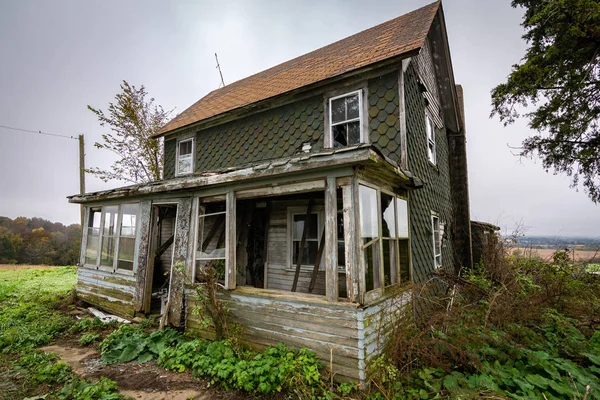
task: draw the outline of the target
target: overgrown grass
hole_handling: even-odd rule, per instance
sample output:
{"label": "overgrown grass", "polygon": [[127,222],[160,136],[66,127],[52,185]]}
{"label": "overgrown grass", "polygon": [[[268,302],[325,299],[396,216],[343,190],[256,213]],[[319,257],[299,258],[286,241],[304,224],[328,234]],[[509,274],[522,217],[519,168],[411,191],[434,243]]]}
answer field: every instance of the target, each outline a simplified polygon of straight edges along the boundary
{"label": "overgrown grass", "polygon": [[436,294],[431,284],[415,288],[415,302],[422,313],[402,323],[395,324],[387,353],[371,365],[373,386],[378,390],[370,395],[375,399],[483,398],[548,399],[600,399],[600,278],[586,272],[584,266],[572,264],[567,254],[559,252],[549,261],[506,254],[498,241],[489,251],[483,264],[461,278],[442,273],[435,282],[439,291],[441,281],[446,283],[449,290],[443,295]]}
{"label": "overgrown grass", "polygon": [[71,307],[74,300],[73,290],[76,280],[76,269],[72,267],[50,267],[46,269],[0,270],[0,399],[6,400],[19,399],[33,395],[49,394],[48,399],[74,400],[121,399],[114,383],[107,380],[93,382],[79,379],[67,364],[60,362],[55,355],[42,352],[35,348],[48,344],[51,340],[68,333],[75,324],[75,320],[65,312]]}

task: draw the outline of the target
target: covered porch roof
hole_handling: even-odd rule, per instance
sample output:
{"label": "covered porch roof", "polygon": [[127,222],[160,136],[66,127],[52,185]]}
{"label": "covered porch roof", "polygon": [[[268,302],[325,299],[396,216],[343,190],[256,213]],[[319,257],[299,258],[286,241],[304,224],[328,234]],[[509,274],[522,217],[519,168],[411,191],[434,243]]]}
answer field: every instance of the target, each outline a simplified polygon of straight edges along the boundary
{"label": "covered porch roof", "polygon": [[334,168],[360,166],[377,173],[380,179],[387,181],[391,184],[408,188],[417,188],[423,185],[421,180],[409,172],[401,169],[398,164],[386,157],[374,146],[367,144],[356,146],[330,150],[317,153],[298,154],[292,157],[274,160],[268,162],[242,166],[219,171],[188,175],[171,179],[127,186],[103,191],[68,196],[69,202],[81,204],[99,201],[132,197],[137,197],[170,192],[193,190],[240,182],[258,181],[283,176],[330,170]]}

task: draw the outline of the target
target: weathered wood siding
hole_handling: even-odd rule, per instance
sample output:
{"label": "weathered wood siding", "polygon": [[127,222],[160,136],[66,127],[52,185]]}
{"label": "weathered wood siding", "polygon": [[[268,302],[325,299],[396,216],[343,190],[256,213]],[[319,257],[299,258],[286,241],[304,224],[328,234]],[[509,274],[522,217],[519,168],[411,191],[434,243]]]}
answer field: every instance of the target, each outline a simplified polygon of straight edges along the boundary
{"label": "weathered wood siding", "polygon": [[[268,258],[267,279],[268,289],[291,291],[295,272],[295,264],[291,264],[289,252],[290,247],[288,234],[288,208],[306,206],[306,202],[289,201],[291,202],[276,201],[271,203],[270,225],[268,239]],[[302,268],[300,272],[297,288],[297,292],[302,293],[308,293],[308,288],[311,280],[312,270]],[[315,287],[312,293],[319,295],[325,295],[325,270],[319,270]],[[345,295],[346,289],[345,274],[340,274],[339,282],[340,293]],[[317,209],[323,220],[323,200],[317,200],[316,205]]]}
{"label": "weathered wood siding", "polygon": [[133,303],[136,281],[136,277],[132,275],[119,274],[101,270],[80,267],[78,270],[78,279],[76,291],[78,297],[88,303],[114,314],[127,318],[132,318],[134,315],[134,307]]}
{"label": "weathered wood siding", "polygon": [[[261,350],[268,346],[284,343],[291,348],[306,348],[314,352],[324,365],[328,366],[330,362],[330,352],[333,348],[333,370],[338,380],[365,381],[368,361],[382,350],[384,337],[380,333],[380,328],[387,329],[385,324],[391,322],[391,318],[380,318],[392,309],[401,309],[409,302],[410,294],[406,293],[400,296],[391,298],[363,310],[347,303],[328,303],[324,300],[302,298],[301,294],[297,299],[280,292],[252,289],[254,291],[220,292],[219,296],[230,312],[230,320],[244,326],[244,331],[241,336],[242,341],[256,350]],[[214,331],[201,325],[199,317],[193,310],[198,305],[194,302],[195,292],[189,288],[186,292],[186,331],[203,338],[214,339]]]}

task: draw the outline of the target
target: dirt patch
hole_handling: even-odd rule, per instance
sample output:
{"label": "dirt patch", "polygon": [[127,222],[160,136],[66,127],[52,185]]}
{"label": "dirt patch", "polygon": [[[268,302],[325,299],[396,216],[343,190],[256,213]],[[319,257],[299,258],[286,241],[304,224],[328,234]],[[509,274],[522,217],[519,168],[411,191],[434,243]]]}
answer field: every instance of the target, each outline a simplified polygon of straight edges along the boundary
{"label": "dirt patch", "polygon": [[60,359],[68,364],[72,367],[73,372],[80,376],[84,376],[86,373],[86,366],[83,360],[91,358],[99,358],[98,352],[92,348],[86,348],[58,345],[53,345],[49,346],[43,347],[40,350],[57,354],[60,358]]}
{"label": "dirt patch", "polygon": [[95,349],[78,347],[60,343],[42,348],[42,350],[55,353],[65,362],[72,366],[74,372],[83,378],[96,380],[101,377],[105,377],[116,382],[123,395],[142,400],[159,400],[166,399],[185,400],[189,399],[202,400],[216,399],[225,400],[246,400],[254,397],[236,392],[229,392],[213,387],[209,388],[207,382],[193,378],[190,372],[178,373],[168,371],[156,365],[154,361],[143,364],[133,362],[122,364],[106,365],[100,361],[100,355]]}

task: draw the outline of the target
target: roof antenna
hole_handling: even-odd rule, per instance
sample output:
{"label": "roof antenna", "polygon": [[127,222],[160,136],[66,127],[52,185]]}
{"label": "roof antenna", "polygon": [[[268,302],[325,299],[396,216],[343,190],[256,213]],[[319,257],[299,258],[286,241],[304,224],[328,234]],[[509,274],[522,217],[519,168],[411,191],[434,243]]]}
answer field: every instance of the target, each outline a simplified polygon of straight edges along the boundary
{"label": "roof antenna", "polygon": [[216,67],[219,71],[220,76],[221,80],[221,84],[219,85],[219,89],[222,85],[224,87],[225,85],[223,77],[220,66],[217,55],[217,53],[215,53],[215,57],[217,65]]}

